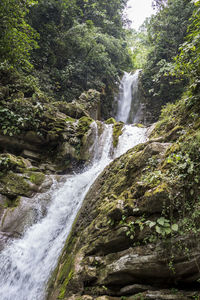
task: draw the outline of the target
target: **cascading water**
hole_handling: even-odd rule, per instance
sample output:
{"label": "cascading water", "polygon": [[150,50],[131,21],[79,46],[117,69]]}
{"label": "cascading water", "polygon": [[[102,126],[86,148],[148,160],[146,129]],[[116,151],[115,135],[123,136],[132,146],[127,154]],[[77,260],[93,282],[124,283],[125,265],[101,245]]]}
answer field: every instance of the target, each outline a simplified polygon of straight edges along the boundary
{"label": "cascading water", "polygon": [[[93,149],[95,153],[92,165],[81,173],[74,175],[66,176],[66,181],[63,186],[55,190],[55,185],[52,189],[51,203],[48,209],[47,215],[27,230],[22,238],[11,243],[0,255],[0,300],[40,300],[45,299],[45,290],[48,279],[52,271],[55,267],[67,236],[69,234],[72,224],[86,194],[96,178],[112,160],[110,156],[112,145],[112,125],[104,125],[104,131],[100,138],[96,138]],[[133,135],[131,140],[129,127],[123,134],[129,134],[129,144],[125,146],[123,138],[121,143],[120,141],[114,158],[120,155],[134,145],[145,141],[145,129],[141,128],[136,130]]]}
{"label": "cascading water", "polygon": [[[93,155],[93,162],[79,174],[63,176],[62,187],[55,181],[51,189],[52,194],[49,206],[45,218],[41,215],[37,222],[27,229],[22,238],[14,241],[8,245],[2,252],[0,256],[0,300],[41,300],[45,299],[45,290],[50,275],[56,265],[66,239],[71,229],[72,224],[86,194],[97,177],[112,160],[111,156],[112,150],[112,125],[104,125],[104,131],[99,138],[97,125],[94,121],[91,126],[96,137],[91,148]],[[123,132],[119,139],[118,145],[113,154],[113,158],[115,158],[126,152],[126,151],[139,143],[145,142],[146,138],[146,129],[130,125],[124,125]],[[123,95],[119,97],[118,115],[117,119],[125,122],[129,119],[132,95],[131,87],[137,79],[139,71],[132,75],[126,73],[122,81],[121,86],[123,86]],[[122,103],[121,98],[126,103]]]}
{"label": "cascading water", "polygon": [[117,100],[117,110],[116,119],[117,121],[121,121],[127,124],[137,123],[140,119],[141,111],[141,105],[139,97],[138,86],[138,84],[139,74],[141,70],[136,70],[134,74],[125,72],[120,84],[119,93]]}

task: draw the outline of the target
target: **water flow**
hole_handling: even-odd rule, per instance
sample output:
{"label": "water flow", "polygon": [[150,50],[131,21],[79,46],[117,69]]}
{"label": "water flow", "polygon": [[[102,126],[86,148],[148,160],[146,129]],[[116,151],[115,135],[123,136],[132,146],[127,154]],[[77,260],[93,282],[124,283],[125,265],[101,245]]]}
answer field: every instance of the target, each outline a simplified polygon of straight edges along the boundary
{"label": "water flow", "polygon": [[[45,288],[49,277],[52,271],[55,267],[59,256],[76,215],[87,192],[97,177],[102,171],[111,161],[110,155],[112,146],[112,125],[105,125],[104,131],[100,138],[96,138],[96,145],[94,145],[95,153],[92,165],[86,169],[81,173],[69,176],[66,176],[66,181],[61,188],[52,190],[52,196],[51,203],[48,209],[47,215],[36,224],[33,225],[27,230],[22,239],[15,241],[4,250],[0,256],[0,300],[41,300],[45,299]],[[125,137],[120,139],[115,157],[120,155],[129,148],[142,141],[140,134],[144,134],[144,130],[140,128],[141,132],[132,130],[130,125],[124,132],[125,135],[129,134],[129,141],[125,148],[124,141]],[[130,140],[130,130],[134,132]]]}
{"label": "water flow", "polygon": [[138,122],[140,115],[140,102],[138,92],[138,81],[140,70],[137,70],[134,74],[125,72],[120,84],[119,93],[117,101],[117,112],[116,119],[117,121],[121,121],[127,124],[128,123],[134,123]]}

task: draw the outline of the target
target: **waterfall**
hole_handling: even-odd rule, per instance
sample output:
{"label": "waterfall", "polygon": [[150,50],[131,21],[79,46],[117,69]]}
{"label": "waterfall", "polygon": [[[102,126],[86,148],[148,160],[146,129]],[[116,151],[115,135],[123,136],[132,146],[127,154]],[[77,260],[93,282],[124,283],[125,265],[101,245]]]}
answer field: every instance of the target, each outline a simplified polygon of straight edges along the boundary
{"label": "waterfall", "polygon": [[139,74],[141,70],[136,70],[134,74],[125,72],[120,84],[119,90],[119,94],[117,98],[117,112],[116,119],[117,121],[121,121],[127,124],[136,123],[140,120],[141,112],[141,105],[139,97],[138,86],[138,84]]}
{"label": "waterfall", "polygon": [[[14,241],[3,250],[0,256],[0,300],[41,300],[45,299],[45,289],[51,273],[55,268],[59,257],[74,220],[85,196],[91,186],[97,177],[112,160],[109,153],[112,153],[112,125],[104,125],[104,130],[100,137],[96,136],[93,148],[95,152],[92,164],[78,174],[63,176],[64,184],[61,186],[56,182],[52,188],[52,194],[50,203],[45,217],[41,218],[38,222],[27,229],[22,238]],[[145,141],[145,133],[146,129],[129,126],[125,126],[123,134],[120,138],[118,146],[114,154],[114,159],[130,148],[139,143]],[[94,132],[97,132],[97,124],[93,123]]]}

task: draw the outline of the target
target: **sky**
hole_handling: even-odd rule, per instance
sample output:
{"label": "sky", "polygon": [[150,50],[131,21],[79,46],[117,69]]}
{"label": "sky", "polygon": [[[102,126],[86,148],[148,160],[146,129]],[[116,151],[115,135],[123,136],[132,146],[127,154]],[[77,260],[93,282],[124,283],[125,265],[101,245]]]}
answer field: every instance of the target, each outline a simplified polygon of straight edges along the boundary
{"label": "sky", "polygon": [[131,28],[138,30],[138,29],[143,23],[145,19],[154,13],[154,11],[152,7],[152,0],[129,0],[128,2],[128,6],[127,11],[128,17],[132,22]]}

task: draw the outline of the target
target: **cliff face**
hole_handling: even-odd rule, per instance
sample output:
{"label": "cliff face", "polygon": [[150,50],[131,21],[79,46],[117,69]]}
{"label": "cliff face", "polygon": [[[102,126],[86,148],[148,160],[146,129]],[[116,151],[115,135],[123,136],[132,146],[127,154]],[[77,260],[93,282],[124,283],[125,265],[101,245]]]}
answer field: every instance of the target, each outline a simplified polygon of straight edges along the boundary
{"label": "cliff face", "polygon": [[[99,118],[100,95],[97,91],[91,90],[82,94],[79,100],[73,103],[67,103],[63,101],[56,101],[51,100],[36,87],[34,91],[33,84],[22,86],[18,85],[25,82],[21,78],[16,77],[3,86],[0,86],[0,119],[1,123],[0,130],[0,234],[1,238],[0,245],[1,250],[9,238],[18,237],[24,232],[24,227],[31,224],[36,217],[33,208],[33,196],[47,191],[51,186],[53,182],[51,175],[56,175],[68,172],[69,173],[87,163],[93,154],[89,150],[94,140],[95,136],[94,128],[90,126],[94,119]],[[100,128],[101,124],[97,122]],[[45,206],[43,212],[45,215]],[[16,90],[19,88],[20,92]]]}
{"label": "cliff face", "polygon": [[199,289],[200,267],[199,221],[200,217],[199,206],[200,206],[199,191],[200,174],[199,163],[200,127],[198,102],[190,102],[183,99],[175,105],[168,105],[162,114],[161,119],[154,127],[148,142],[135,147],[109,165],[99,177],[90,190],[87,195],[65,246],[58,265],[49,284],[48,299],[97,299],[101,300],[110,299],[196,299],[200,296]]}

